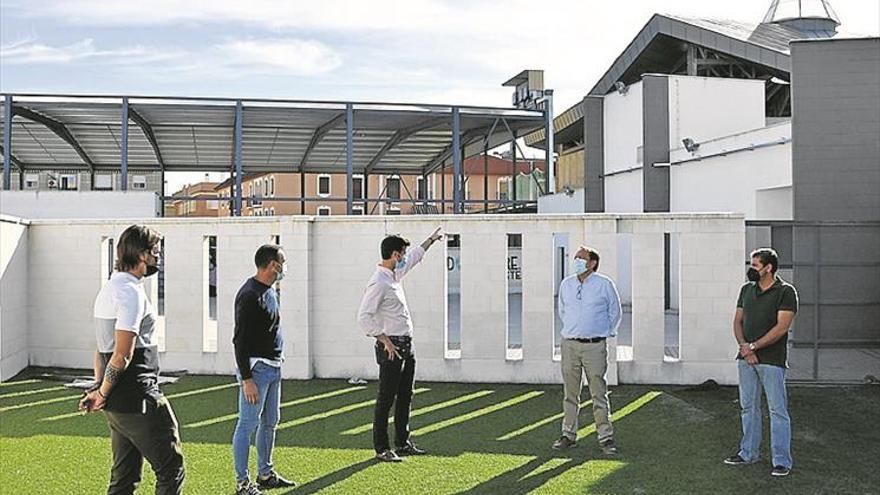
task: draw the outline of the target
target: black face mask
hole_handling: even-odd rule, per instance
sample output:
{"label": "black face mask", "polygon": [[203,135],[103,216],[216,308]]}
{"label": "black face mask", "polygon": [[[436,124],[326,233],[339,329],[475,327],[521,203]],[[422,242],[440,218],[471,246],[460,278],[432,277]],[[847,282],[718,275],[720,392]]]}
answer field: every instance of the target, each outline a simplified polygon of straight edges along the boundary
{"label": "black face mask", "polygon": [[146,271],[145,276],[148,277],[154,275],[159,272],[160,257],[156,257],[156,263],[155,265],[147,264],[146,267]]}
{"label": "black face mask", "polygon": [[750,267],[747,272],[747,276],[748,280],[752,282],[756,282],[760,280],[761,276],[758,270],[753,267]]}

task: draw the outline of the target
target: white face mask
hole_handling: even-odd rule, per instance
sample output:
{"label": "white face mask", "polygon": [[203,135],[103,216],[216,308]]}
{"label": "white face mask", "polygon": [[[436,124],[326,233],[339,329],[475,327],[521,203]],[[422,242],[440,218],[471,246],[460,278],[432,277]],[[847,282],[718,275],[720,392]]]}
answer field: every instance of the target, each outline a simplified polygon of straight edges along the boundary
{"label": "white face mask", "polygon": [[288,267],[286,262],[285,261],[282,265],[282,269],[280,272],[276,272],[276,282],[280,282],[282,280],[286,277],[288,271]]}
{"label": "white face mask", "polygon": [[581,258],[575,258],[573,265],[573,272],[578,275],[582,274],[588,270],[588,261]]}

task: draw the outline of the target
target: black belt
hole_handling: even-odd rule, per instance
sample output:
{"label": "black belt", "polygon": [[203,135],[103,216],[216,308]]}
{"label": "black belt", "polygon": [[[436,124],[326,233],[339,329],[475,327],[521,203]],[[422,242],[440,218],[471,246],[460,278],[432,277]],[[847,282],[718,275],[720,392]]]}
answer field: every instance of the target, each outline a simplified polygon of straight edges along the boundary
{"label": "black belt", "polygon": [[571,338],[566,340],[571,340],[576,341],[582,343],[596,343],[601,342],[606,340],[606,337],[597,337],[593,338]]}

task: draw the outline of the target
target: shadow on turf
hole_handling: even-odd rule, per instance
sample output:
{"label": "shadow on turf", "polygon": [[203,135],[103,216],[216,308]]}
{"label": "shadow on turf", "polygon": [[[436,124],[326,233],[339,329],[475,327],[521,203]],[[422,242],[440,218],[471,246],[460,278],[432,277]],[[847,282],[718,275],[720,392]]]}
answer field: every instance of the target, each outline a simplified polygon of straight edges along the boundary
{"label": "shadow on turf", "polygon": [[[480,384],[417,383],[417,387],[431,389],[415,396],[413,407],[415,411],[485,390],[493,393],[415,416],[411,423],[413,431],[451,422],[448,426],[417,436],[413,439],[433,456],[458,456],[464,453],[517,455],[530,457],[525,464],[486,480],[462,493],[524,493],[540,487],[553,478],[593,460],[604,459],[595,443],[595,434],[579,439],[579,446],[565,451],[553,451],[549,446],[559,435],[559,419],[546,420],[560,413],[562,397],[561,386]],[[282,409],[281,423],[299,418],[315,417],[314,421],[277,431],[276,446],[292,447],[360,449],[372,451],[370,428],[350,436],[340,433],[371,423],[373,410],[371,401],[375,396],[375,382],[368,387]],[[236,420],[230,420],[198,428],[187,428],[192,424],[236,413],[238,389],[217,387],[230,381],[229,377],[188,377],[164,388],[179,418],[183,441],[227,446]],[[108,436],[107,424],[100,415],[80,416],[76,415],[49,422],[40,420],[69,413],[77,401],[16,409],[3,414],[3,437],[24,437],[36,435]],[[656,426],[655,417],[663,411],[650,402],[619,421],[623,452],[618,460],[629,462],[629,450],[656,450],[659,446],[647,445],[650,435],[631,441],[628,431],[650,432]],[[337,380],[313,380],[306,382],[285,381],[281,402],[289,402],[351,388],[350,384]],[[290,493],[317,493],[373,465],[376,461],[370,458],[330,473],[300,486]],[[650,389],[646,387],[617,387],[611,397],[614,409],[621,409]],[[490,408],[518,397],[523,401],[494,411]],[[531,475],[533,471],[554,459],[560,459],[559,464]],[[531,425],[535,427],[506,440],[498,440]],[[28,395],[0,405],[28,403]],[[362,407],[333,414],[336,410],[364,402]],[[590,417],[590,411],[582,411],[584,421]],[[35,388],[46,387],[46,383],[29,385]],[[486,411],[458,422],[461,417]],[[522,399],[525,395],[535,392],[542,394]],[[176,399],[172,397],[182,393],[191,394]],[[191,393],[205,389],[213,389],[204,393]],[[59,396],[71,393],[63,390]]]}
{"label": "shadow on turf", "polygon": [[[481,390],[492,390],[491,394],[413,417],[411,427],[414,431],[485,409],[534,391],[541,391],[540,395],[510,406],[482,414],[431,432],[416,436],[414,440],[429,449],[432,455],[455,456],[465,452],[523,455],[532,455],[546,451],[559,434],[559,421],[554,420],[508,440],[496,440],[504,435],[558,414],[561,408],[561,387],[488,384],[417,383],[417,387],[431,389],[415,396],[413,407],[415,411]],[[351,435],[344,436],[341,432],[371,423],[376,384],[372,382],[367,388],[282,409],[281,422],[325,414],[330,415],[277,431],[276,445],[292,447],[372,449],[370,429]],[[235,414],[237,408],[237,389],[227,388],[175,399],[176,394],[211,388],[230,381],[227,377],[195,377],[164,388],[181,423],[181,435],[184,442],[227,444],[235,425],[234,419],[203,427],[191,428],[187,426],[204,420]],[[109,436],[106,423],[99,414],[85,416],[74,414],[77,399],[3,412],[3,437],[24,437],[36,435]],[[352,387],[345,382],[336,380],[313,380],[308,382],[285,381],[282,401],[287,402]],[[613,407],[622,407],[647,389],[628,386],[626,391],[617,391],[612,395]],[[0,407],[36,402],[27,396],[0,403]],[[43,399],[76,395],[75,390],[40,394]],[[362,407],[337,414],[332,412],[358,403],[365,403]],[[47,386],[39,383],[27,386],[34,389]],[[558,452],[553,457],[569,457],[566,452]],[[54,417],[61,418],[54,421],[44,421]]]}
{"label": "shadow on turf", "polygon": [[293,494],[310,494],[317,493],[324,489],[328,488],[336,483],[344,480],[365,469],[370,466],[377,464],[379,461],[371,458],[330,473],[310,482],[298,486],[283,493],[284,495]]}

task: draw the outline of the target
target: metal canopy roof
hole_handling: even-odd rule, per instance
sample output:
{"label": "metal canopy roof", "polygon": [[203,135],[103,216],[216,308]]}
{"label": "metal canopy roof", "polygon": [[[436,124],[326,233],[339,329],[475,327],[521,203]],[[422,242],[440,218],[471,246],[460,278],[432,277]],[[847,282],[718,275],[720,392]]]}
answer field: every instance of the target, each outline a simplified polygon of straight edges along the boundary
{"label": "metal canopy roof", "polygon": [[[504,108],[388,103],[361,103],[251,99],[142,97],[128,97],[129,119],[128,134],[128,170],[226,172],[233,169],[235,116],[237,101],[242,103],[242,169],[244,173],[277,172],[346,172],[346,107],[350,104],[353,110],[353,173],[410,174],[430,173],[452,163],[452,108],[459,108],[461,145],[466,157],[481,153],[486,143],[490,149],[510,141],[511,131],[522,136],[544,125],[543,112]],[[91,96],[12,94],[12,166],[24,170],[55,169],[120,170],[123,96]],[[4,97],[0,102],[1,116],[5,110]]]}

